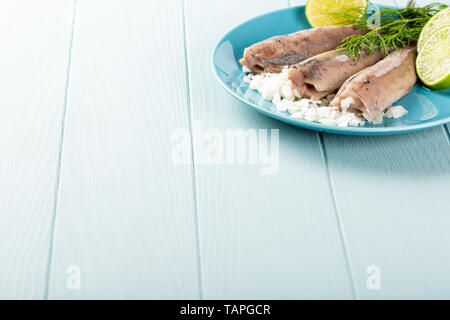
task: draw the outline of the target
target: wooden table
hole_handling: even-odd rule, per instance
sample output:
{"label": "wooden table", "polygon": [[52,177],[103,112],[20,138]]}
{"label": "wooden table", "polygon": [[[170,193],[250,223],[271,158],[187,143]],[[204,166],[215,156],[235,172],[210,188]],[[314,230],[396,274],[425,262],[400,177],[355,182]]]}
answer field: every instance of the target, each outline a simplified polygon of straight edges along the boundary
{"label": "wooden table", "polygon": [[[0,297],[29,299],[122,298],[224,299],[259,298],[275,299],[328,298],[346,299],[387,298],[450,298],[450,166],[449,127],[443,126],[413,134],[378,137],[356,137],[322,134],[289,126],[254,112],[227,94],[215,80],[210,67],[211,51],[218,39],[234,26],[256,15],[296,4],[280,0],[215,1],[207,0],[58,0],[24,1],[2,1],[0,5],[1,72],[0,119]],[[234,129],[279,129],[279,171],[273,175],[261,175],[259,167],[252,164],[181,164],[173,161],[174,131],[191,129],[198,124],[221,134]],[[188,151],[195,157],[204,149],[196,144]]]}

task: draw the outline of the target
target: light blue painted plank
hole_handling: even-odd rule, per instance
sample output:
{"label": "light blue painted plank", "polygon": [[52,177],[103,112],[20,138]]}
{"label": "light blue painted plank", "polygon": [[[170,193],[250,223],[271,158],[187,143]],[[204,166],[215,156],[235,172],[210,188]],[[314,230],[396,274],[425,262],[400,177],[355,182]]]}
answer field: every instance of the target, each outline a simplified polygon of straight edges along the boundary
{"label": "light blue painted plank", "polygon": [[0,6],[0,70],[0,85],[1,89],[0,102],[0,283],[0,299],[43,299],[45,292],[47,267],[49,255],[51,224],[54,210],[54,197],[58,159],[58,152],[65,87],[71,27],[72,0],[62,1],[22,1],[1,1]]}
{"label": "light blue painted plank", "polygon": [[[197,164],[196,171],[204,297],[209,299],[224,298],[352,298],[352,287],[339,232],[317,133],[288,126],[258,114],[228,95],[216,82],[210,69],[210,55],[216,41],[232,27],[256,15],[282,7],[287,4],[276,0],[220,2],[203,0],[188,0],[186,4],[188,56],[191,88],[192,119],[200,122],[204,130],[210,128],[218,130],[218,135],[224,135],[227,129],[270,129],[275,128],[280,130],[279,159],[279,172],[271,176],[261,176],[258,165],[215,165]],[[196,156],[201,156],[205,144],[197,143],[194,148]]]}
{"label": "light blue painted plank", "polygon": [[[354,274],[358,298],[450,298],[450,279],[448,272],[450,265],[450,253],[448,249],[450,220],[448,213],[450,209],[449,193],[450,153],[448,137],[444,126],[416,134],[386,137],[343,137],[325,134],[324,139],[332,183],[336,197],[338,213],[343,225],[343,229],[352,270]],[[371,265],[378,265],[381,271],[381,290],[370,290],[366,283],[369,276],[366,269]],[[404,6],[406,1],[398,1],[398,6]],[[419,1],[420,6],[432,1]],[[381,4],[393,4],[385,1],[376,1]]]}
{"label": "light blue painted plank", "polygon": [[[121,1],[79,1],[72,56],[72,67],[62,159],[62,168],[55,229],[54,250],[51,269],[50,298],[138,298],[199,298],[194,200],[192,178],[192,166],[176,165],[171,162],[172,134],[176,128],[188,128],[186,81],[181,1]],[[75,278],[77,269],[66,269],[74,264],[81,272],[81,287],[77,290]]]}
{"label": "light blue painted plank", "polygon": [[[450,278],[448,274],[450,267],[449,235],[450,221],[450,202],[448,197],[450,190],[450,148],[442,127],[414,134],[385,137],[342,137],[330,135],[325,135],[325,141],[331,177],[337,200],[338,211],[342,218],[351,264],[355,275],[358,298],[450,298]],[[368,265],[378,265],[381,269],[381,290],[369,290],[365,283],[368,278],[366,273]]]}

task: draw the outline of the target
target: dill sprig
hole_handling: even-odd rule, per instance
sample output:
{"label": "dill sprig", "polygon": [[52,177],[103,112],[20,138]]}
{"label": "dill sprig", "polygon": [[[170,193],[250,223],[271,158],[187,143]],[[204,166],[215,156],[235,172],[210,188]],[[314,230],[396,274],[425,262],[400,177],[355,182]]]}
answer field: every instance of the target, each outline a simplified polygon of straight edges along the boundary
{"label": "dill sprig", "polygon": [[353,8],[341,13],[329,13],[333,16],[339,15],[342,19],[342,24],[353,24],[359,29],[364,30],[368,30],[367,34],[350,36],[342,40],[343,43],[337,48],[344,48],[349,57],[356,60],[365,52],[370,55],[377,49],[386,55],[393,50],[414,44],[417,40],[423,27],[431,18],[435,14],[448,6],[440,3],[436,3],[423,7],[408,6],[402,9],[380,8],[378,17],[379,23],[377,27],[373,28],[370,19],[374,18],[357,8]]}

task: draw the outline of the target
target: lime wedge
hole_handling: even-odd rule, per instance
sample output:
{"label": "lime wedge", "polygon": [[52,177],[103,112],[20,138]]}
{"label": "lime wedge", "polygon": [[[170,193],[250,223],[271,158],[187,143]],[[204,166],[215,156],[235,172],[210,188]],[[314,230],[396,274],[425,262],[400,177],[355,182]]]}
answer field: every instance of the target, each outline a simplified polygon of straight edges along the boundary
{"label": "lime wedge", "polygon": [[416,60],[416,70],[419,77],[425,85],[434,90],[440,90],[450,88],[450,26],[446,26],[440,28],[433,33],[425,40]]}
{"label": "lime wedge", "polygon": [[346,13],[359,16],[365,12],[367,7],[367,0],[308,0],[305,11],[306,17],[308,21],[313,27],[324,26],[330,26],[350,24],[349,18],[344,15],[338,15]]}
{"label": "lime wedge", "polygon": [[418,44],[417,45],[418,51],[420,51],[423,44],[428,37],[434,32],[441,27],[450,25],[450,7],[447,8],[440,11],[436,14],[427,22],[422,30],[418,40]]}

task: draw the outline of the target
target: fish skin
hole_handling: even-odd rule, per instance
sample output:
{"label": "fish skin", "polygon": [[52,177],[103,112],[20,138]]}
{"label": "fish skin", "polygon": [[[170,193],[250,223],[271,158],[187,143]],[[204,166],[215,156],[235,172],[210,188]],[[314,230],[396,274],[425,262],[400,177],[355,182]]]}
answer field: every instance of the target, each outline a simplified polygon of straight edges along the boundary
{"label": "fish skin", "polygon": [[370,121],[377,118],[396,101],[406,95],[413,87],[417,80],[415,69],[416,47],[410,46],[404,48],[395,50],[379,62],[357,73],[351,77],[344,83],[331,103],[332,105],[340,108],[341,101],[346,98],[350,97],[356,102],[347,110],[363,116]]}
{"label": "fish skin", "polygon": [[356,60],[351,59],[346,55],[344,50],[332,50],[317,55],[291,67],[289,71],[289,79],[292,83],[291,87],[298,92],[301,97],[313,99],[320,99],[336,91],[349,77],[365,68],[374,64],[381,60],[383,56],[379,50],[374,51],[372,55],[364,54]]}
{"label": "fish skin", "polygon": [[250,69],[252,73],[271,72],[277,73],[281,71],[283,67],[293,65],[320,53],[334,49],[341,44],[343,39],[349,36],[363,34],[368,31],[359,30],[349,24],[348,26],[336,26],[318,27],[299,31],[291,34],[272,37],[261,42],[255,44],[245,49],[244,56],[240,61],[241,65]]}

